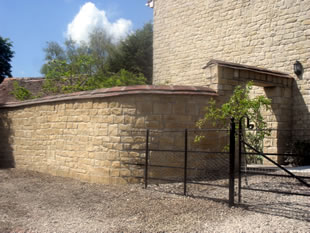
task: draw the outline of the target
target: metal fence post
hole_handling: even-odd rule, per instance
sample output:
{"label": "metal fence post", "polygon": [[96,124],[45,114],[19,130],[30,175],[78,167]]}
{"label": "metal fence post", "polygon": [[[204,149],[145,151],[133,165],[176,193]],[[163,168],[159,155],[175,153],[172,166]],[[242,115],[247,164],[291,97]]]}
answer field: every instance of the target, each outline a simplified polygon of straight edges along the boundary
{"label": "metal fence post", "polygon": [[144,179],[145,189],[147,188],[148,184],[148,168],[149,152],[149,129],[147,129],[146,134],[146,144],[145,159],[145,164],[144,175]]}
{"label": "metal fence post", "polygon": [[240,205],[241,201],[241,170],[242,154],[242,119],[240,119],[239,122],[239,126],[238,143],[239,147],[238,154],[238,202]]}
{"label": "metal fence post", "polygon": [[184,155],[184,195],[188,194],[187,193],[187,167],[188,151],[188,131],[189,130],[185,129],[185,139],[184,144],[185,142]]}
{"label": "metal fence post", "polygon": [[234,118],[231,118],[230,131],[230,148],[229,165],[230,163],[229,170],[229,206],[233,206],[234,204],[234,185],[235,161],[235,125]]}

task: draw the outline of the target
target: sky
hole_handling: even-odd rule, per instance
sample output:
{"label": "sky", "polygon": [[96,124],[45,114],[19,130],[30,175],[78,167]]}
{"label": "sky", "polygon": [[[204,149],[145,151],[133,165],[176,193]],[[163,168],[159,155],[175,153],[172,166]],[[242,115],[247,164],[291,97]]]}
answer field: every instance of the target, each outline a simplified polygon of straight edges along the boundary
{"label": "sky", "polygon": [[13,43],[14,58],[11,61],[13,77],[41,77],[40,69],[44,62],[44,53],[43,49],[49,41],[54,41],[62,44],[69,37],[79,42],[88,40],[88,34],[93,28],[100,27],[104,29],[112,38],[115,43],[122,39],[135,30],[143,27],[144,24],[153,20],[153,12],[151,8],[145,6],[147,0],[42,0],[0,0],[0,36],[10,39]]}

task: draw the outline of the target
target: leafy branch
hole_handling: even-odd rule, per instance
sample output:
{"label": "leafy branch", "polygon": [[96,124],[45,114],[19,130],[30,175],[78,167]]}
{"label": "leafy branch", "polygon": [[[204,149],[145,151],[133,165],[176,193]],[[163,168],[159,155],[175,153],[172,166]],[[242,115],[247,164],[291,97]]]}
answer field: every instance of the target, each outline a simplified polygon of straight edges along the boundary
{"label": "leafy branch", "polygon": [[[267,129],[267,123],[262,114],[262,110],[269,111],[272,101],[264,96],[259,96],[252,98],[250,96],[250,92],[253,87],[253,83],[249,82],[245,87],[237,86],[228,102],[218,107],[215,100],[209,101],[208,105],[205,109],[206,112],[203,118],[199,120],[196,124],[199,129],[202,129],[210,124],[214,127],[215,126],[222,126],[229,127],[229,121],[232,117],[237,122],[241,121],[244,117],[248,117],[252,124],[253,123],[257,130],[253,131],[247,131],[244,135],[246,138],[247,142],[254,146],[255,149],[262,150],[263,142],[264,138],[270,135],[270,130]],[[204,139],[205,136],[197,135],[194,141],[198,142]],[[250,156],[249,155],[248,160],[255,160],[257,159]],[[238,124],[236,124],[238,130]]]}

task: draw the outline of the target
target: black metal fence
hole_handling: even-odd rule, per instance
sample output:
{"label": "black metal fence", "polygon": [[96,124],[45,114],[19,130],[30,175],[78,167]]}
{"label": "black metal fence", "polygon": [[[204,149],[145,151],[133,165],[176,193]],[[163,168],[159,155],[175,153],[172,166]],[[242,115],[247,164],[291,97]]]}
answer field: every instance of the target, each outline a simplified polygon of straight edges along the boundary
{"label": "black metal fence", "polygon": [[[241,189],[264,192],[271,192],[280,194],[291,195],[310,196],[310,166],[306,167],[301,166],[297,168],[292,167],[291,163],[295,160],[298,161],[308,159],[307,155],[300,153],[296,153],[296,149],[294,149],[292,139],[289,137],[288,130],[269,129],[270,135],[275,135],[266,138],[269,140],[268,145],[262,145],[262,147],[266,152],[261,151],[250,144],[244,136],[240,137],[239,160],[240,161],[239,165],[238,174],[239,178],[238,183],[238,202],[241,202]],[[288,135],[280,140],[279,139],[279,135]],[[256,162],[255,164],[250,164],[254,157]],[[251,130],[251,133],[255,133],[255,130]],[[270,148],[272,152],[268,152],[269,147]],[[247,132],[243,132],[245,135]]]}
{"label": "black metal fence", "polygon": [[[230,152],[225,150],[229,142],[229,135],[230,131],[226,129],[192,130],[181,130],[147,131],[146,141],[145,176],[144,174],[145,187],[153,188],[164,191],[187,195],[213,198],[217,198],[227,192],[228,194],[229,174],[229,166]],[[202,192],[206,186],[213,187],[209,192]],[[203,137],[199,142],[195,142],[195,139],[198,134]],[[227,201],[228,195],[223,198]]]}
{"label": "black metal fence", "polygon": [[310,166],[301,166],[301,164],[294,164],[294,161],[306,161],[309,157],[309,151],[298,151],[298,144],[294,138],[294,134],[291,130],[269,129],[270,136],[265,139],[261,149],[256,148],[247,141],[246,133],[256,134],[256,130],[243,129],[240,127],[239,135],[238,166],[238,181],[236,182],[238,199],[239,205],[246,205],[248,209],[258,212],[310,221]]}
{"label": "black metal fence", "polygon": [[[245,132],[240,123],[238,133],[233,119],[229,129],[179,130],[152,130],[140,131],[131,136],[137,137],[136,144],[131,150],[137,153],[136,159],[126,163],[130,166],[140,166],[140,176],[134,177],[143,180],[145,188],[150,188],[165,192],[219,200],[228,202],[232,207],[235,203],[236,196],[239,204],[250,203],[256,195],[261,201],[267,193],[273,193],[273,195],[292,195],[306,197],[309,202],[310,190],[309,186],[310,174],[299,170],[280,165],[285,158],[303,156],[299,154],[294,154],[289,146],[292,143],[284,143],[284,139],[290,142],[287,132],[273,131],[267,139],[270,148],[277,148],[278,152],[263,152],[256,149],[246,141]],[[254,158],[258,161],[268,162],[270,166],[249,163],[249,158]],[[196,141],[198,134],[202,140]],[[263,147],[268,149],[268,144]],[[257,192],[254,196],[252,192]],[[279,196],[275,199],[280,200]]]}
{"label": "black metal fence", "polygon": [[[131,143],[128,153],[136,153],[135,158],[130,158],[122,164],[133,168],[131,170],[141,170],[142,166],[144,170],[144,175],[133,176],[127,177],[133,179],[143,179],[145,188],[150,188],[166,192],[184,195],[215,199],[229,202],[232,206],[234,203],[234,184],[235,166],[230,166],[230,161],[234,161],[235,154],[234,143],[230,143],[235,140],[235,126],[233,122],[231,129],[218,129],[190,130],[186,129],[182,130],[151,130],[126,132],[126,135],[131,137],[135,143]],[[196,139],[199,134],[200,140]]]}

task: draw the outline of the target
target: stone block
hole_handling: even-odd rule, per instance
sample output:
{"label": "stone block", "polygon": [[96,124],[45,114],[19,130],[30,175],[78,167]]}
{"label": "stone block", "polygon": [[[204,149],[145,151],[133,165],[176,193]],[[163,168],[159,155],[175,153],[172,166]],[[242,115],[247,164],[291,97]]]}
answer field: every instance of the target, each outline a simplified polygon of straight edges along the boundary
{"label": "stone block", "polygon": [[98,145],[100,145],[98,146],[102,145],[103,142],[101,137],[93,137],[92,139],[91,137],[90,143],[95,146]]}
{"label": "stone block", "polygon": [[104,123],[113,124],[114,122],[114,116],[110,115],[108,116],[102,116],[99,118],[98,118],[96,122],[100,123],[100,122]]}
{"label": "stone block", "polygon": [[91,157],[97,160],[105,160],[106,158],[106,153],[102,152],[96,152],[92,153],[93,156]]}
{"label": "stone block", "polygon": [[120,103],[118,102],[111,101],[111,103],[110,101],[108,105],[109,107],[110,108],[116,108],[120,107]]}
{"label": "stone block", "polygon": [[142,169],[136,169],[134,170],[133,170],[131,174],[133,175],[131,176],[138,177],[144,177],[144,170]]}
{"label": "stone block", "polygon": [[117,124],[110,124],[108,127],[108,136],[117,136],[119,135],[119,131],[118,126]]}
{"label": "stone block", "polygon": [[122,108],[112,108],[110,111],[111,114],[116,115],[122,115]]}
{"label": "stone block", "polygon": [[140,118],[136,118],[136,121],[134,125],[136,128],[145,128],[145,121],[144,117],[138,117]]}
{"label": "stone block", "polygon": [[110,168],[112,163],[111,161],[105,160],[106,161],[102,161],[100,164],[100,166],[108,168]]}
{"label": "stone block", "polygon": [[110,182],[110,184],[119,185],[123,185],[127,184],[127,180],[123,178],[119,177],[111,177]]}
{"label": "stone block", "polygon": [[113,177],[119,177],[120,175],[120,170],[118,169],[111,169],[110,172],[110,176]]}
{"label": "stone block", "polygon": [[93,109],[103,109],[108,107],[108,103],[106,102],[103,101],[105,100],[98,100],[98,101],[96,100],[94,101],[93,102]]}
{"label": "stone block", "polygon": [[128,143],[133,143],[134,142],[133,137],[129,136],[131,137],[121,137],[121,142]]}
{"label": "stone block", "polygon": [[131,131],[132,129],[132,125],[128,124],[119,124],[119,130],[122,131]]}
{"label": "stone block", "polygon": [[158,129],[162,128],[162,126],[161,122],[157,121],[146,121],[145,124],[145,128],[152,129]]}
{"label": "stone block", "polygon": [[123,124],[125,122],[124,118],[125,120],[125,116],[114,116],[113,119],[113,123],[116,124]]}
{"label": "stone block", "polygon": [[125,176],[123,177],[127,177],[131,176],[131,171],[127,169],[124,169],[120,170],[120,176],[122,177]]}
{"label": "stone block", "polygon": [[121,164],[120,161],[113,161],[111,167],[114,168],[121,168]]}
{"label": "stone block", "polygon": [[115,161],[119,159],[119,151],[115,151],[111,150],[108,152],[108,157],[107,155],[108,160],[113,161]]}
{"label": "stone block", "polygon": [[110,142],[115,143],[120,143],[121,141],[121,137],[117,136],[110,136]]}

